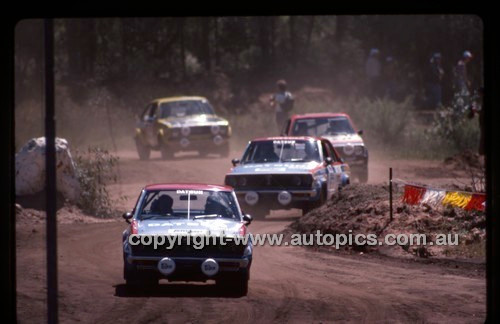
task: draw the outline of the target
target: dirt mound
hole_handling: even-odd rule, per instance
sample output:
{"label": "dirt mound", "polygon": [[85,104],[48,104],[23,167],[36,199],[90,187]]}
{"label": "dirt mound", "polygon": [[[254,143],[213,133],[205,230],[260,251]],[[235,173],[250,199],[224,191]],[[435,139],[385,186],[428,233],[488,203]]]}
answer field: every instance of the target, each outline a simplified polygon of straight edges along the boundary
{"label": "dirt mound", "polygon": [[437,234],[458,234],[459,246],[436,246],[396,245],[392,246],[382,245],[346,245],[341,249],[349,251],[371,252],[375,251],[394,256],[413,256],[426,257],[433,256],[444,257],[449,256],[475,258],[484,258],[484,248],[486,220],[484,213],[467,211],[457,208],[433,208],[427,205],[419,206],[411,206],[403,204],[400,198],[402,193],[395,191],[393,207],[394,215],[392,223],[389,216],[389,192],[387,186],[381,185],[353,184],[343,189],[340,194],[323,206],[312,211],[290,224],[286,232],[291,233],[315,234],[319,230],[324,234],[342,234],[355,236],[357,234],[376,234],[381,242],[386,234],[427,234],[427,242],[435,240]]}
{"label": "dirt mound", "polygon": [[[56,217],[59,224],[86,223],[111,222],[115,219],[106,219],[98,218],[88,215],[81,211],[78,207],[70,205],[65,205],[60,208],[57,211]],[[46,218],[46,213],[43,211],[31,208],[24,208],[20,205],[16,203],[16,226],[40,225],[45,224]]]}

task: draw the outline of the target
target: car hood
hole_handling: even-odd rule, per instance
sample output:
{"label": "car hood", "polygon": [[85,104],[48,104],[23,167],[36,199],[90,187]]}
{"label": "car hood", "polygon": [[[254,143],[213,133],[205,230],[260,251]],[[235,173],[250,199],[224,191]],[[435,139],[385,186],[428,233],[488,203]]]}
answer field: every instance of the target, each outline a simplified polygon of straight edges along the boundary
{"label": "car hood", "polygon": [[176,117],[172,117],[160,119],[157,122],[168,125],[172,127],[182,127],[186,126],[191,127],[196,126],[215,125],[219,125],[221,126],[229,124],[226,119],[219,117],[215,115],[194,115],[196,116]]}
{"label": "car hood", "polygon": [[227,219],[210,219],[193,219],[189,220],[185,219],[179,219],[163,220],[157,219],[138,221],[138,234],[159,235],[210,235],[208,234],[217,235],[223,233],[227,235],[237,235],[242,225],[239,221]]}
{"label": "car hood", "polygon": [[230,174],[234,175],[243,174],[288,174],[307,173],[311,173],[322,165],[322,163],[313,161],[311,162],[306,162],[300,163],[296,162],[274,163],[264,163],[252,164],[240,165],[235,167],[231,170]]}
{"label": "car hood", "polygon": [[342,144],[363,144],[363,139],[358,134],[354,133],[353,134],[349,134],[329,135],[323,135],[322,137],[327,139],[333,144],[331,145]]}

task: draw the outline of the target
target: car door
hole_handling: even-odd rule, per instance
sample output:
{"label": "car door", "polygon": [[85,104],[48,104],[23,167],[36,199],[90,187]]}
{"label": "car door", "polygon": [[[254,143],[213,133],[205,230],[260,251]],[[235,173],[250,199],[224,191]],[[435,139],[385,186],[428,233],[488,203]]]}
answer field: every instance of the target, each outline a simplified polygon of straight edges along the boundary
{"label": "car door", "polygon": [[328,199],[330,199],[333,194],[338,190],[341,179],[341,175],[340,166],[336,165],[336,161],[332,151],[328,144],[328,140],[321,140],[321,144],[324,160],[328,157],[332,159],[332,164],[325,165],[327,176],[327,185]]}
{"label": "car door", "polygon": [[350,169],[348,164],[343,161],[343,160],[333,146],[330,141],[327,140],[326,143],[327,146],[330,150],[333,156],[332,160],[336,161],[333,164],[336,170],[338,175],[338,183],[341,188],[345,183],[343,178],[345,175],[346,179],[350,178]]}

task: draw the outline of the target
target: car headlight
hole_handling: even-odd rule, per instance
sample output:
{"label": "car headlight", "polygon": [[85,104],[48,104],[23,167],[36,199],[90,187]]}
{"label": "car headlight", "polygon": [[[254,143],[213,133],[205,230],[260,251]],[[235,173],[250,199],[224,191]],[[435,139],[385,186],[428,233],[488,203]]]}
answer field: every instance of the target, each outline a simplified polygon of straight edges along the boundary
{"label": "car headlight", "polygon": [[354,150],[356,155],[362,155],[364,152],[364,147],[360,145],[356,146],[355,145],[355,150]]}
{"label": "car headlight", "polygon": [[219,133],[221,129],[222,128],[218,125],[215,125],[211,126],[211,133],[214,135],[220,134]]}
{"label": "car headlight", "polygon": [[247,182],[247,181],[246,177],[239,177],[238,181],[238,185],[242,186],[246,186]]}
{"label": "car headlight", "polygon": [[230,176],[228,176],[225,181],[227,185],[234,187],[235,186],[237,182],[235,178],[236,177]]}
{"label": "car headlight", "polygon": [[188,136],[190,135],[191,131],[191,129],[187,126],[183,126],[181,129],[181,133],[182,135],[187,137]]}
{"label": "car headlight", "polygon": [[345,145],[343,148],[343,150],[344,154],[348,156],[353,154],[354,152],[354,147],[351,145]]}
{"label": "car headlight", "polygon": [[302,183],[301,177],[297,175],[296,175],[292,177],[292,181],[293,185],[298,186],[300,186]]}

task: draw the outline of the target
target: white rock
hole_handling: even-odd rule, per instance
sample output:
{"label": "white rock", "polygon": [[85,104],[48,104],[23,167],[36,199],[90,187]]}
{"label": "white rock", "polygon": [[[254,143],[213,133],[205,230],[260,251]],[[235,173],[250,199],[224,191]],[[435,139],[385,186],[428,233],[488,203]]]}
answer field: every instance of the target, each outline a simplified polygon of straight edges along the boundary
{"label": "white rock", "polygon": [[[38,138],[34,138],[27,142],[16,155],[15,162],[16,175],[15,177],[16,195],[20,196],[34,194],[42,191],[45,187],[45,136]],[[80,194],[80,187],[76,173],[76,169],[66,140],[61,138],[56,138],[55,142],[56,152],[56,172],[57,190],[67,199],[73,202],[77,200]]]}

